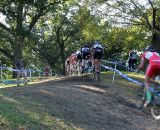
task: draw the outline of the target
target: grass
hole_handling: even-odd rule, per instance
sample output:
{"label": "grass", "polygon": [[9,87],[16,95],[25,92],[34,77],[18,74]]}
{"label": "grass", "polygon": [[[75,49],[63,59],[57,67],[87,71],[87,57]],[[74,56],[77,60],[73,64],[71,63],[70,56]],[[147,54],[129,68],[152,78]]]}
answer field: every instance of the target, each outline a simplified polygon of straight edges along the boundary
{"label": "grass", "polygon": [[[40,103],[36,101],[31,99],[29,95],[26,96],[24,91],[20,89],[17,91],[19,92],[18,97],[15,94],[14,89],[12,92],[9,87],[13,87],[17,86],[14,84],[10,84],[12,85],[2,85],[0,91],[0,130],[81,130],[79,129],[69,122],[59,118],[59,116],[57,116],[57,113],[52,113],[41,104]],[[115,85],[124,87],[128,92],[131,92],[131,89],[136,86],[133,83],[129,82],[117,74],[115,76]],[[110,83],[112,83],[112,80],[113,72],[109,71],[102,73],[102,77],[103,81],[105,84]],[[140,80],[143,81],[143,76],[132,74],[134,73],[125,73],[128,75],[135,78]],[[39,82],[36,80],[44,80],[44,78],[40,79],[34,79],[28,84],[33,84],[36,82],[34,81]],[[29,88],[32,89],[32,87]]]}
{"label": "grass", "polygon": [[[56,113],[52,113],[46,109],[43,105],[38,103],[38,102],[32,100],[29,96],[26,96],[22,93],[26,93],[24,91],[20,89],[17,91],[15,91],[20,93],[16,95],[16,94],[13,88],[12,90],[8,87],[15,87],[15,84],[11,84],[9,85],[5,85],[1,86],[0,93],[0,130],[74,130],[77,128],[76,127],[66,121],[63,120],[54,115],[56,115]],[[36,82],[32,82],[29,84],[33,84]]]}
{"label": "grass", "polygon": [[[108,72],[103,72],[101,76],[102,77],[102,81],[106,83],[110,83],[110,84],[118,86],[117,88],[117,90],[119,86],[120,87],[124,89],[126,90],[124,91],[132,92],[130,93],[136,92],[134,91],[138,89],[142,87],[140,86],[139,86],[129,81],[123,77],[116,73],[115,74],[114,81],[113,83],[113,78],[114,72],[110,71],[106,71]],[[144,75],[138,74],[131,72],[123,72],[121,73],[125,74],[131,78],[132,78],[143,83],[144,81]]]}
{"label": "grass", "polygon": [[5,130],[21,130],[19,129],[28,130],[53,130],[51,129],[58,130],[75,130],[75,129],[72,125],[68,124],[64,121],[55,116],[52,115],[55,115],[48,112],[48,111],[43,108],[43,106],[42,106],[36,102],[28,100],[23,97],[22,97],[20,102],[6,96],[2,95],[1,96],[0,102],[1,100],[0,109],[0,129]]}

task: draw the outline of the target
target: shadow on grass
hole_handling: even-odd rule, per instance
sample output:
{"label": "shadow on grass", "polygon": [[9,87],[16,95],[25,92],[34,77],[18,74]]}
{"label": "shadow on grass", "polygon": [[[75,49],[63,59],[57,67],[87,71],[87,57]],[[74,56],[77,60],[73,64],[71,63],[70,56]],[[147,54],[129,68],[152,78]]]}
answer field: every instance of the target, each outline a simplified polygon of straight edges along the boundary
{"label": "shadow on grass", "polygon": [[[0,128],[14,130],[18,129],[31,130],[68,130],[84,130],[82,129],[91,130],[97,130],[112,129],[114,124],[115,129],[124,128],[133,129],[138,129],[138,127],[128,120],[121,117],[117,117],[120,115],[115,115],[113,111],[117,109],[116,104],[114,104],[115,100],[119,103],[123,105],[134,109],[134,105],[123,98],[119,98],[119,95],[115,96],[109,88],[111,88],[112,79],[112,75],[102,74],[102,82],[99,84],[94,81],[92,76],[84,77],[63,77],[51,79],[46,79],[41,81],[34,84],[30,84],[26,86],[14,87],[0,89],[0,102],[1,100],[0,111],[1,115],[0,122],[1,120]],[[121,85],[127,89],[128,84],[127,80],[123,82],[122,81],[121,77],[116,76],[116,80],[117,84]],[[104,81],[106,84],[103,84]],[[107,82],[105,82],[106,78]],[[110,84],[106,83],[110,82]]]}

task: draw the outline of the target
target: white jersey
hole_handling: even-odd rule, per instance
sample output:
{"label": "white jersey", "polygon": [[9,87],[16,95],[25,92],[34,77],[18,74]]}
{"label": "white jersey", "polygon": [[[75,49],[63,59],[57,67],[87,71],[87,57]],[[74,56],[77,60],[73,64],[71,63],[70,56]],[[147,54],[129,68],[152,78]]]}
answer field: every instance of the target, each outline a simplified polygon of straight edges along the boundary
{"label": "white jersey", "polygon": [[81,53],[80,51],[77,51],[76,54],[77,55]]}
{"label": "white jersey", "polygon": [[83,52],[89,52],[91,50],[87,47],[84,47],[80,50]]}
{"label": "white jersey", "polygon": [[103,50],[103,48],[101,44],[94,44],[93,46],[94,50],[96,48],[102,48]]}

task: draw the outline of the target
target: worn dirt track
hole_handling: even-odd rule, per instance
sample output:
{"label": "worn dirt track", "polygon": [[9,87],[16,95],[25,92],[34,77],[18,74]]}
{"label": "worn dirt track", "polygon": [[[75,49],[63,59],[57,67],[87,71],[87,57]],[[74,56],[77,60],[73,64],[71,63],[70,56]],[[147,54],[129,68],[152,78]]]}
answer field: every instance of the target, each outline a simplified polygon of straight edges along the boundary
{"label": "worn dirt track", "polygon": [[143,111],[138,109],[135,104],[140,100],[135,95],[118,86],[111,83],[105,83],[103,82],[99,84],[94,81],[92,77],[60,77],[58,79],[40,83],[39,84],[29,85],[26,87],[20,87],[10,88],[4,91],[9,91],[15,99],[19,99],[22,93],[18,92],[17,94],[18,89],[23,89],[23,95],[27,97],[28,96],[28,100],[36,101],[43,105],[44,108],[52,113],[56,113],[56,117],[57,116],[62,119],[67,121],[77,127],[83,130],[160,130],[160,122],[155,121],[150,115]]}

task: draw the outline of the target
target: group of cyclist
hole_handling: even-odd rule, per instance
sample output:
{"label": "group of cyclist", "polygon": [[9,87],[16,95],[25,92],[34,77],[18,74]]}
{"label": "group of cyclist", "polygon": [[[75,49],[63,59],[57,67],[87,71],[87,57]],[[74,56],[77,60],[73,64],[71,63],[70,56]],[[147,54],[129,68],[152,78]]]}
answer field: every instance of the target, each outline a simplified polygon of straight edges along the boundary
{"label": "group of cyclist", "polygon": [[[143,53],[140,58],[141,58],[140,64],[139,65],[136,70],[136,72],[140,72],[139,71],[144,69],[146,65],[147,62],[148,64],[146,68],[144,83],[146,95],[146,99],[144,103],[144,107],[146,108],[152,101],[152,95],[149,89],[151,85],[151,84],[160,73],[160,57],[159,53],[156,52],[154,47],[150,45],[151,46],[147,46],[143,51]],[[95,41],[94,41],[93,45],[91,48],[87,45],[85,45],[78,51],[70,56],[67,60],[68,60],[67,63],[70,67],[69,71],[71,71],[76,68],[78,62],[79,65],[81,62],[81,68],[82,72],[83,72],[85,65],[84,61],[86,60],[90,60],[92,64],[93,70],[95,72],[99,72],[102,57],[104,52],[104,48],[101,43],[101,42],[97,40]]]}
{"label": "group of cyclist", "polygon": [[72,74],[76,72],[74,71],[80,71],[82,74],[85,70],[85,63],[86,59],[88,62],[87,62],[89,66],[93,68],[93,71],[98,72],[100,72],[99,67],[100,66],[102,57],[104,52],[104,48],[99,40],[95,40],[97,41],[94,41],[92,46],[90,48],[90,46],[86,44],[79,50],[73,53],[67,58],[66,63],[66,71],[68,74]]}

